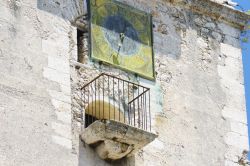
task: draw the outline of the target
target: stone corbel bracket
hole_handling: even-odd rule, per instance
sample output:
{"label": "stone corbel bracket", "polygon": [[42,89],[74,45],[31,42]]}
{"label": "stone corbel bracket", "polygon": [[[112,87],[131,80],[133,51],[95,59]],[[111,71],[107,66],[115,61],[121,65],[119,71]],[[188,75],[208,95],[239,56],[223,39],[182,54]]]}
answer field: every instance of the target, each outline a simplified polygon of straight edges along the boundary
{"label": "stone corbel bracket", "polygon": [[154,140],[158,136],[150,132],[145,131],[119,122],[111,120],[101,120],[103,121],[98,120],[93,123],[84,130],[81,135],[82,140],[87,144],[92,146],[101,158],[105,160],[117,160],[132,155],[139,150]]}
{"label": "stone corbel bracket", "polygon": [[242,30],[244,29],[247,23],[250,19],[250,15],[249,15],[246,13],[240,11],[218,3],[210,0],[166,0],[169,2],[175,5],[180,6],[183,8],[193,11],[193,12],[208,16],[216,20],[222,21],[236,28],[238,28]]}

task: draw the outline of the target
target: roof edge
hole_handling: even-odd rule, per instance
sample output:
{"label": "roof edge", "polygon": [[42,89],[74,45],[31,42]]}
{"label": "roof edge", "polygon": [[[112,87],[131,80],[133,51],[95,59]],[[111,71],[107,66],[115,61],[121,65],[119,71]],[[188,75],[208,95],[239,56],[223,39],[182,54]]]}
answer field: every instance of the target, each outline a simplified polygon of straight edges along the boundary
{"label": "roof edge", "polygon": [[175,5],[177,5],[190,10],[196,13],[202,14],[210,17],[216,20],[222,21],[236,28],[243,30],[246,26],[248,22],[250,19],[250,15],[241,11],[234,9],[222,4],[209,0],[166,0]]}

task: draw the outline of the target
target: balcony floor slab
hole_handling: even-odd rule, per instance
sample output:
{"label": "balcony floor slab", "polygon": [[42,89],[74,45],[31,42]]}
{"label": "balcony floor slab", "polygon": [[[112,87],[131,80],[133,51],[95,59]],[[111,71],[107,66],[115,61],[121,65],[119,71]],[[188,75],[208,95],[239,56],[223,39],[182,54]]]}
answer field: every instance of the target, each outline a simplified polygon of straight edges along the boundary
{"label": "balcony floor slab", "polygon": [[82,140],[88,145],[93,146],[100,157],[105,160],[116,160],[132,155],[154,140],[157,136],[156,134],[143,130],[137,128],[123,123],[111,120],[98,120],[93,123],[84,130],[81,135]]}

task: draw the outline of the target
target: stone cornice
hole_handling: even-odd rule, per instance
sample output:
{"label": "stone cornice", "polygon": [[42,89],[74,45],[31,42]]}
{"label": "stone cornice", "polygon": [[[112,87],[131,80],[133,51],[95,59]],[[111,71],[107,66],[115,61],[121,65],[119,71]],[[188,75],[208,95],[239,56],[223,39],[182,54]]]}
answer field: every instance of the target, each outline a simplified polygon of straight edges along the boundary
{"label": "stone cornice", "polygon": [[167,0],[170,2],[175,5],[177,5],[190,10],[194,12],[202,14],[210,17],[217,20],[225,22],[233,26],[242,30],[243,30],[247,23],[250,19],[250,15],[247,14],[238,10],[231,8],[222,4],[217,3],[210,0]]}

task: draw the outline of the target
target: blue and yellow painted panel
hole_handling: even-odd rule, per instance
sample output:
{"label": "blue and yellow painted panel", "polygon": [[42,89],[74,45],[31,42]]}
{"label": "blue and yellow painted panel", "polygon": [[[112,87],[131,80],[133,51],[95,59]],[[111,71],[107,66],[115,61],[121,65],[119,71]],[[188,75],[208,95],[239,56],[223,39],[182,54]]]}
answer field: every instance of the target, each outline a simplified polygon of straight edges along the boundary
{"label": "blue and yellow painted panel", "polygon": [[151,79],[154,79],[154,69],[152,39],[152,22],[151,15],[126,5],[120,3],[113,0],[90,0],[91,18],[91,56],[93,59],[105,62],[126,70],[136,73],[141,76]]}

